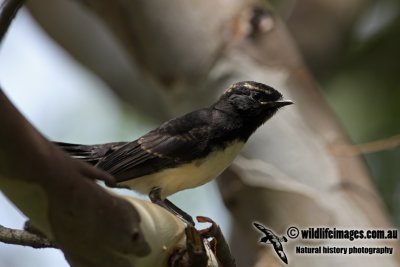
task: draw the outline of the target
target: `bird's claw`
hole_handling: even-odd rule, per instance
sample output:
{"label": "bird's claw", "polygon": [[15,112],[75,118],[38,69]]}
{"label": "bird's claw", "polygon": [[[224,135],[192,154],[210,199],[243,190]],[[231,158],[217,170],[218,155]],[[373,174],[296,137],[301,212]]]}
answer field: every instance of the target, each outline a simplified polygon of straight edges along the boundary
{"label": "bird's claw", "polygon": [[214,238],[218,236],[218,235],[221,231],[219,225],[214,222],[211,218],[203,216],[197,216],[196,218],[199,223],[211,223],[211,226],[207,228],[198,231],[203,238]]}
{"label": "bird's claw", "polygon": [[174,253],[171,257],[169,261],[169,266],[176,267],[185,267],[189,266],[194,267],[206,267],[208,260],[208,256],[204,246],[203,239],[193,225],[188,224],[185,230],[186,237],[186,248],[178,251]]}
{"label": "bird's claw", "polygon": [[229,247],[219,225],[215,223],[212,219],[204,216],[197,216],[196,218],[199,223],[211,223],[211,226],[205,229],[199,231],[200,235],[204,238],[213,238],[209,242],[214,255],[218,255],[218,260],[222,266],[231,267],[235,267],[236,265],[235,261],[231,254]]}

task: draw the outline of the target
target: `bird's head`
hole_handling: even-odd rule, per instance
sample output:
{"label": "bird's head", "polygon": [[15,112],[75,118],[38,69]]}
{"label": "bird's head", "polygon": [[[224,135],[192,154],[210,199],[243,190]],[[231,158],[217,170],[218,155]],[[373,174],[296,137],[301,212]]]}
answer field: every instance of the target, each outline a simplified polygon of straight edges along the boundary
{"label": "bird's head", "polygon": [[293,104],[293,102],[289,100],[284,100],[281,93],[269,86],[264,84],[252,81],[244,81],[235,83],[225,90],[219,101],[225,103],[223,104],[234,108],[235,111],[242,116],[251,120],[253,119],[257,121],[261,124],[274,115],[279,108],[288,105]]}

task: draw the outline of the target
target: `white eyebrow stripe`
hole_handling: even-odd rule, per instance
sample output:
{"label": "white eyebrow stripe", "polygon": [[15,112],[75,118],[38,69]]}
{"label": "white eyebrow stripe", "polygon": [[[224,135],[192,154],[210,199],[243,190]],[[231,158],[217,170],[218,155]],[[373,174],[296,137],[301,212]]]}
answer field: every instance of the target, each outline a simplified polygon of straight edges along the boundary
{"label": "white eyebrow stripe", "polygon": [[[250,90],[256,91],[267,94],[271,94],[272,93],[268,90],[261,89],[248,83],[244,83],[243,85],[242,83],[242,86]],[[233,85],[232,85],[225,90],[223,94],[225,94],[230,93],[233,89],[235,84]]]}
{"label": "white eyebrow stripe", "polygon": [[243,84],[243,86],[251,90],[260,92],[268,94],[270,94],[270,91],[262,89],[259,88],[252,85],[248,83],[244,83],[246,84]]}
{"label": "white eyebrow stripe", "polygon": [[233,86],[228,87],[226,90],[225,90],[223,94],[225,94],[229,93],[233,90]]}
{"label": "white eyebrow stripe", "polygon": [[244,83],[243,86],[247,88],[253,90],[257,88],[252,85],[248,83]]}

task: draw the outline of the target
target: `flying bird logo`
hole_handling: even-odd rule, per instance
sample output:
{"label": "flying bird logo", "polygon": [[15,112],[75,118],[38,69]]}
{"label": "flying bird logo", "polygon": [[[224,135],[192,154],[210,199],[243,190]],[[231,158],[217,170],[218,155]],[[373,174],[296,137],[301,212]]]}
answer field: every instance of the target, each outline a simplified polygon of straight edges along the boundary
{"label": "flying bird logo", "polygon": [[275,234],[269,229],[265,227],[261,224],[254,222],[253,225],[261,232],[265,235],[261,238],[259,242],[261,243],[268,244],[272,244],[274,248],[275,251],[279,257],[284,263],[288,264],[288,260],[286,254],[285,254],[283,249],[282,242],[287,242],[287,238],[285,236],[279,237]]}

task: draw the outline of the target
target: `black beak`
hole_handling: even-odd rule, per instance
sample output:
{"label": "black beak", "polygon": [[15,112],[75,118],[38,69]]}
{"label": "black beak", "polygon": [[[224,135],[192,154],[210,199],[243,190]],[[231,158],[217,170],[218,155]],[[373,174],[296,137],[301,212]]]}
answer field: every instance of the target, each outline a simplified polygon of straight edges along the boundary
{"label": "black beak", "polygon": [[290,100],[276,100],[278,101],[265,102],[261,102],[261,104],[263,107],[274,108],[281,108],[281,107],[289,105],[294,104],[294,102]]}

